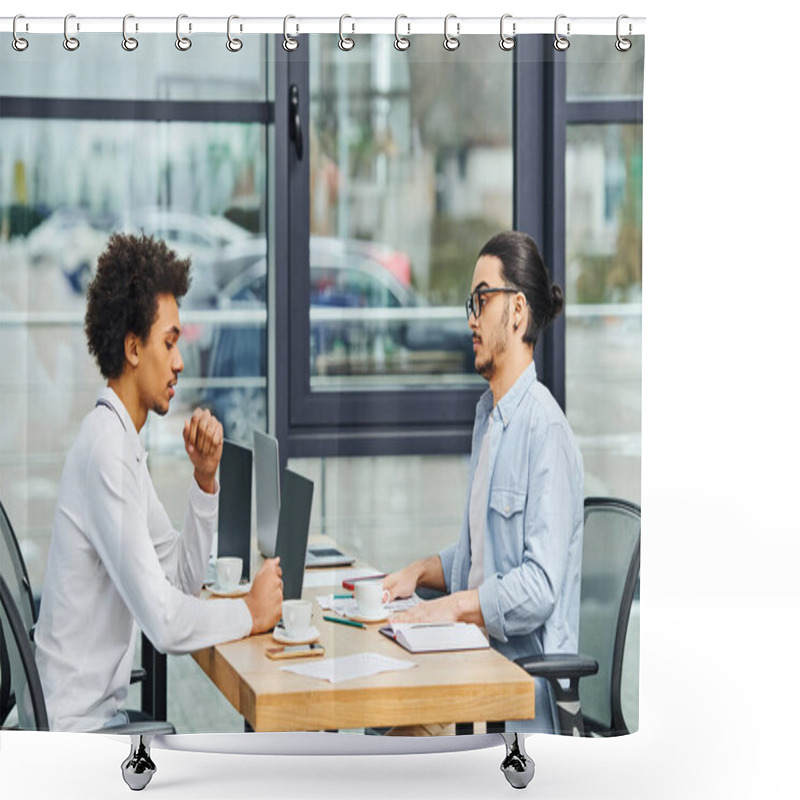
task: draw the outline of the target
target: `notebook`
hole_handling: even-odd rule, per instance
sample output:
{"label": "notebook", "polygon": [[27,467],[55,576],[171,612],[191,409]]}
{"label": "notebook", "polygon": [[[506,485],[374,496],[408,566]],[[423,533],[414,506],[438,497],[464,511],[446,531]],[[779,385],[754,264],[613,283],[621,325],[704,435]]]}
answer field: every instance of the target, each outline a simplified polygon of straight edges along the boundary
{"label": "notebook", "polygon": [[223,450],[219,470],[219,478],[220,490],[218,516],[218,534],[217,557],[233,556],[243,558],[242,576],[246,580],[250,574],[252,470],[252,450],[224,439]]}
{"label": "notebook", "polygon": [[396,642],[410,652],[415,653],[478,649],[489,649],[489,643],[482,631],[477,625],[470,623],[455,622],[451,623],[410,623],[390,624],[380,628],[380,632]]}
{"label": "notebook", "polygon": [[254,440],[255,488],[256,500],[256,535],[258,550],[264,557],[274,557],[278,530],[280,503],[279,457],[278,442],[276,438],[260,431],[253,430]]}
{"label": "notebook", "polygon": [[283,576],[283,594],[285,599],[299,599],[301,596],[314,486],[313,482],[287,469],[283,474],[281,485],[281,501],[275,550],[275,556],[280,557]]}

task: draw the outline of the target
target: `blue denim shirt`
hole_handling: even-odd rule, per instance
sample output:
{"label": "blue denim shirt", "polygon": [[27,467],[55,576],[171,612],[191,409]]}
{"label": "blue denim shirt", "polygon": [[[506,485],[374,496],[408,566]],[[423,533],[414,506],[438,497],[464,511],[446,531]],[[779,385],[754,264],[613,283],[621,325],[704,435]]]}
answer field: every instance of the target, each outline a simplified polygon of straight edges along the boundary
{"label": "blue denim shirt", "polygon": [[[492,646],[510,658],[539,653],[577,652],[583,529],[583,491],[584,475],[582,458],[567,420],[547,388],[537,381],[533,361],[493,410],[491,389],[482,396],[476,408],[469,484],[471,488],[481,444],[488,427],[489,413],[494,418],[489,453],[489,484],[484,559],[484,580],[478,589],[481,610]],[[467,589],[470,566],[469,491],[459,541],[439,553],[448,592]]]}

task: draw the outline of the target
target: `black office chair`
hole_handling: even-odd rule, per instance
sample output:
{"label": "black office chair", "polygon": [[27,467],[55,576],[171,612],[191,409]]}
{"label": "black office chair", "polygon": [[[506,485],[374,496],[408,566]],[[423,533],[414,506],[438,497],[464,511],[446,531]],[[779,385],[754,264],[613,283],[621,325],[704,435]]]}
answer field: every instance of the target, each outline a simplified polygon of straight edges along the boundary
{"label": "black office chair", "polygon": [[4,507],[0,501],[0,568],[14,597],[15,602],[28,632],[31,636],[35,623],[37,614],[30,581],[18,542]]}
{"label": "black office chair", "polygon": [[[613,736],[630,733],[622,708],[622,668],[631,609],[638,586],[640,567],[640,507],[632,503],[614,498],[586,498],[584,506],[584,533],[579,638],[579,655],[544,655],[515,659],[532,676],[547,678],[554,692],[558,709],[558,733],[569,735]],[[562,687],[560,680],[568,681],[567,689]]]}
{"label": "black office chair", "polygon": [[[12,592],[4,578],[0,574],[0,650],[3,662],[3,676],[16,700],[17,721],[14,727],[23,730],[49,730],[44,697],[28,630],[17,608]],[[6,728],[7,716],[2,725]]]}
{"label": "black office chair", "polygon": [[[32,642],[37,618],[37,609],[27,570],[18,541],[6,511],[0,501],[0,574],[5,579],[26,631]],[[15,695],[10,686],[8,672],[2,652],[0,652],[0,726],[7,717],[14,705]],[[146,681],[147,673],[145,669],[138,667],[131,670],[130,684]]]}
{"label": "black office chair", "polygon": [[[5,579],[25,629],[32,638],[36,617],[36,611],[30,583],[20,549],[4,507],[0,504],[0,575]],[[5,721],[15,705],[16,696],[11,683],[9,655],[1,640],[0,642],[0,726]]]}
{"label": "black office chair", "polygon": [[[47,731],[49,726],[44,695],[28,630],[18,610],[11,590],[4,578],[0,574],[0,656],[3,672],[16,699],[16,722],[9,714],[0,726],[4,729]],[[156,769],[149,755],[149,744],[154,735],[175,734],[175,728],[169,722],[140,721],[103,729],[98,732],[131,736],[131,751],[121,765],[124,780],[134,790],[143,789],[149,782]]]}

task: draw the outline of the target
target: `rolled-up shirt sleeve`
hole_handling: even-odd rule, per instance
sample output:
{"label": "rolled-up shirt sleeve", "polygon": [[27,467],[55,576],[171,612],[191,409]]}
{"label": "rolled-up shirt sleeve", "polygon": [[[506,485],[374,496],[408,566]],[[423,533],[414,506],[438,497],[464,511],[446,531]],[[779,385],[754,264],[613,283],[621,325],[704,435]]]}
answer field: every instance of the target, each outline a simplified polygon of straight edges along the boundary
{"label": "rolled-up shirt sleeve", "polygon": [[450,593],[452,590],[452,572],[457,546],[455,543],[440,551],[438,554],[440,559],[446,588],[446,592]]}
{"label": "rolled-up shirt sleeve", "polygon": [[548,427],[541,443],[531,450],[522,529],[522,558],[519,564],[505,572],[488,576],[478,589],[480,605],[488,633],[502,643],[510,637],[529,634],[545,623],[553,612],[564,581],[574,529],[575,487],[581,484],[575,480],[575,466],[567,451],[566,433],[560,425],[554,424]]}
{"label": "rolled-up shirt sleeve", "polygon": [[[174,532],[160,503],[148,514],[151,487],[145,465],[126,449],[127,443],[120,434],[119,446],[94,446],[85,477],[89,496],[85,533],[95,548],[116,589],[145,634],[159,651],[178,654],[249,635],[253,621],[242,599],[205,601],[186,593],[199,591],[208,551],[202,554],[208,534],[208,520],[216,514],[214,498],[198,498],[199,487],[194,487],[187,519],[189,529],[181,536]],[[155,533],[149,529],[149,522],[156,522]]]}

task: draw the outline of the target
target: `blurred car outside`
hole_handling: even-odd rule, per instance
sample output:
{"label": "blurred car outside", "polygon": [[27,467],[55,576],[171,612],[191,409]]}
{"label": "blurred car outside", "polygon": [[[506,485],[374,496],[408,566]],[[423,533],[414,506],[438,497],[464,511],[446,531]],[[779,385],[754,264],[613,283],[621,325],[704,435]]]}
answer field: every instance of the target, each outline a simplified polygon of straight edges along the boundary
{"label": "blurred car outside", "polygon": [[[190,289],[180,304],[183,310],[216,309],[218,291],[232,276],[222,277],[216,274],[214,265],[230,263],[229,255],[237,247],[248,253],[266,254],[266,240],[263,234],[257,235],[223,217],[149,207],[137,207],[121,215],[94,213],[79,207],[58,208],[28,233],[24,244],[26,257],[34,265],[46,264],[60,269],[73,296],[83,297],[96,269],[97,259],[104,250],[112,233],[144,234],[162,239],[181,258],[191,258],[192,264]],[[211,346],[211,326],[191,322],[183,326],[182,336],[187,374],[202,375],[206,365],[197,361]],[[200,393],[189,383],[183,394],[187,403],[197,402]]]}
{"label": "blurred car outside", "polygon": [[98,257],[108,242],[109,230],[113,228],[116,221],[112,215],[93,213],[81,207],[68,207],[56,209],[27,234],[24,241],[24,251],[29,262],[33,265],[57,265],[64,274],[73,292],[84,294],[89,274],[92,274]]}
{"label": "blurred car outside", "polygon": [[105,248],[112,233],[144,234],[162,239],[181,258],[190,258],[193,264],[191,288],[185,302],[192,307],[212,307],[217,292],[229,279],[218,281],[214,271],[214,264],[226,262],[225,250],[235,245],[261,246],[260,254],[264,253],[265,236],[253,233],[221,216],[143,207],[133,209],[120,215],[109,213],[94,213],[80,207],[58,208],[31,231],[25,241],[27,257],[34,266],[45,261],[59,266],[73,292],[83,296],[96,268],[97,259]]}
{"label": "blurred car outside", "polygon": [[[443,372],[473,372],[473,355],[469,329],[462,317],[441,314],[373,256],[379,252],[385,257],[389,250],[368,242],[312,236],[309,242],[310,278],[310,355],[312,376],[359,376],[439,374]],[[195,377],[206,376],[198,382],[206,387],[198,400],[211,408],[222,421],[228,438],[248,442],[252,425],[263,430],[266,424],[266,368],[267,262],[262,241],[260,253],[247,263],[246,244],[227,250],[235,264],[217,264],[217,275],[236,274],[218,294],[216,304],[220,322],[213,327],[208,348],[188,361],[202,365]],[[203,348],[209,340],[206,333],[195,341]],[[392,261],[403,264],[404,253]]]}

